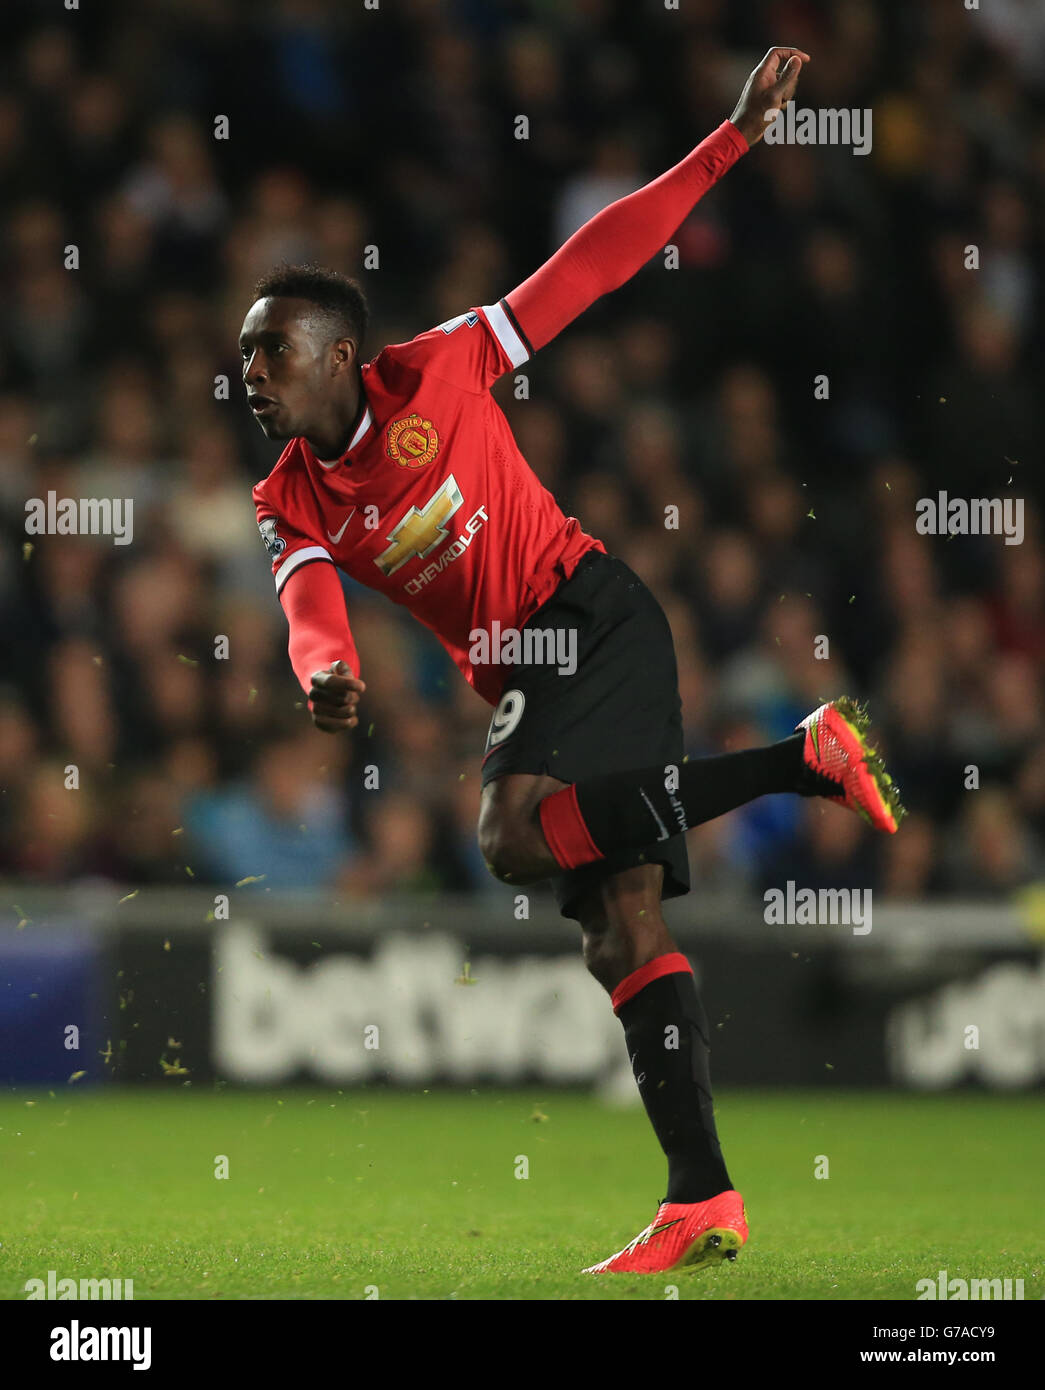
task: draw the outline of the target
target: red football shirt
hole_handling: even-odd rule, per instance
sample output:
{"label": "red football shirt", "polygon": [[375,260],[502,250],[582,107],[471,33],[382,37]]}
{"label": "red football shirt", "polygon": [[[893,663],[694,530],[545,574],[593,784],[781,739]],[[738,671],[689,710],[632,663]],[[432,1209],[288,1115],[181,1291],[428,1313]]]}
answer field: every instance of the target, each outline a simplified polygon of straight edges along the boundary
{"label": "red football shirt", "polygon": [[258,519],[272,558],[278,592],[303,564],[329,560],[351,577],[404,606],[437,635],[465,677],[485,699],[496,705],[507,672],[502,665],[472,665],[468,656],[477,630],[519,628],[573,571],[584,552],[605,548],[563,512],[524,460],[504,415],[488,390],[501,374],[524,363],[531,353],[503,301],[462,315],[405,343],[388,346],[361,369],[366,409],[344,456],[333,462],[320,461],[303,438],[292,439],[268,479],[253,489]]}
{"label": "red football shirt", "polygon": [[292,439],[268,478],[253,489],[258,521],[290,628],[290,660],[306,693],[313,673],[343,658],[358,677],[361,670],[332,565],[405,607],[437,635],[467,679],[482,696],[495,705],[510,669],[498,664],[473,666],[468,658],[474,632],[521,627],[589,552],[605,548],[563,512],[526,463],[489,388],[500,375],[522,364],[603,293],[619,287],[662,248],[698,199],[749,147],[728,120],[671,170],[595,215],[535,273],[498,303],[475,308],[403,344],[388,346],[361,368],[364,412],[343,456],[336,460],[319,461],[303,438]]}

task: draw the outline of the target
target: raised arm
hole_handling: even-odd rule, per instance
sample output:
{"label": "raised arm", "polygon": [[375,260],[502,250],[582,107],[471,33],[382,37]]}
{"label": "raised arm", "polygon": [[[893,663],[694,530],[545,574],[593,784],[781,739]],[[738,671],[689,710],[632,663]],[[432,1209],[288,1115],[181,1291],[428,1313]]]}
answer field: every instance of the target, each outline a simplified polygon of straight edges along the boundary
{"label": "raised arm", "polygon": [[640,189],[606,207],[578,230],[544,265],[507,295],[505,299],[532,352],[541,348],[601,296],[621,286],[663,248],[700,198],[764,133],[766,117],[792,98],[806,53],[793,48],[772,48],[750,76],[733,115],[674,167]]}

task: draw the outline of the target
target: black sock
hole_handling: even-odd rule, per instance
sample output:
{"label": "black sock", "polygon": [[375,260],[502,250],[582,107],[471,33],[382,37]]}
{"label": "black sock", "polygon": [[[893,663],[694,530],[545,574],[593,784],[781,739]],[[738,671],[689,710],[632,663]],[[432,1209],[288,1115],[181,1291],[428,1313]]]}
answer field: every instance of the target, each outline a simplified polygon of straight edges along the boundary
{"label": "black sock", "polygon": [[603,855],[665,839],[721,815],[763,794],[799,791],[802,783],[804,730],[772,746],[698,759],[679,765],[671,780],[665,766],[586,778],[575,784],[576,805],[593,842]]}
{"label": "black sock", "polygon": [[714,1122],[710,1080],[707,1020],[691,972],[681,971],[657,977],[616,1010],[624,1028],[628,1053],[646,1111],[668,1160],[667,1202],[700,1203],[732,1187],[723,1159]]}

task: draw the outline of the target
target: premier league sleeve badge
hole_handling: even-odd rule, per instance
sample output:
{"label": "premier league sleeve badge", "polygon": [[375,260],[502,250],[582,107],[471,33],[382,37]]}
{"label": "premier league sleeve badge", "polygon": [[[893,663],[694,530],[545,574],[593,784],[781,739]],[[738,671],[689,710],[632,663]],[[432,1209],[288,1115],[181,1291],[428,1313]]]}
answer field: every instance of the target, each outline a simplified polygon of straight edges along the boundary
{"label": "premier league sleeve badge", "polygon": [[270,559],[275,560],[279,558],[286,549],[287,542],[277,534],[276,527],[277,523],[275,518],[268,518],[259,523],[259,529]]}

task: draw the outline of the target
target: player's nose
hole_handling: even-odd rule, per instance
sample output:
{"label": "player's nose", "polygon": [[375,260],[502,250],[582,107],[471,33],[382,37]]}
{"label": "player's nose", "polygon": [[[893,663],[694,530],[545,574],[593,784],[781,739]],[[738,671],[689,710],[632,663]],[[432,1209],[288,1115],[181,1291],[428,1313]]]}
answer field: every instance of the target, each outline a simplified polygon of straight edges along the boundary
{"label": "player's nose", "polygon": [[266,374],[259,354],[254,352],[244,364],[242,380],[248,385],[256,385],[266,379]]}

